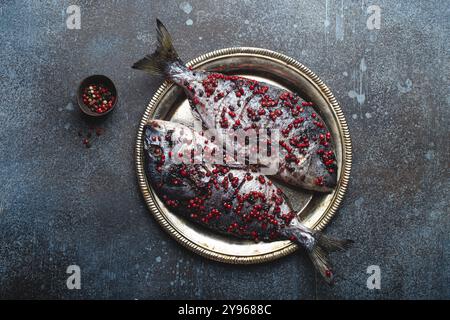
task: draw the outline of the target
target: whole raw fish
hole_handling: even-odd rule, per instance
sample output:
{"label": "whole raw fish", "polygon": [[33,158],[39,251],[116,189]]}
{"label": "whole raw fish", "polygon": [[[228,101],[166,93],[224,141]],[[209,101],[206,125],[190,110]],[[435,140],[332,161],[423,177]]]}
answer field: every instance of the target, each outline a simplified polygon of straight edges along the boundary
{"label": "whole raw fish", "polygon": [[226,166],[209,162],[209,157],[218,146],[198,133],[181,124],[159,120],[152,120],[144,127],[144,136],[145,172],[148,180],[159,197],[172,212],[225,235],[258,241],[292,240],[305,248],[316,268],[328,283],[332,283],[334,275],[328,259],[328,252],[346,249],[352,241],[333,239],[308,228],[301,223],[281,189],[277,188],[268,177],[250,171],[234,169]]}
{"label": "whole raw fish", "polygon": [[[304,100],[296,94],[272,85],[241,77],[203,71],[192,70],[184,65],[173,47],[170,35],[162,23],[157,19],[158,44],[156,51],[134,64],[133,68],[144,70],[152,74],[163,75],[184,89],[189,100],[194,116],[202,121],[203,125],[220,138],[219,129],[238,130],[278,130],[279,141],[271,142],[279,144],[278,164],[274,176],[288,184],[310,190],[321,192],[331,192],[337,184],[337,165],[332,136],[318,112],[314,108],[313,104]],[[262,165],[271,165],[263,161],[258,163]]]}

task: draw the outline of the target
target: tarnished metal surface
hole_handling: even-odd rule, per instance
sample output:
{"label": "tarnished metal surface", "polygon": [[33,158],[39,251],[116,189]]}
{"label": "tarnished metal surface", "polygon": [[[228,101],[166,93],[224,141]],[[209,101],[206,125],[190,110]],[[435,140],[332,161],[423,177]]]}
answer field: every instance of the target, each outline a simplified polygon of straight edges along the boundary
{"label": "tarnished metal surface", "polygon": [[[0,8],[0,97],[0,298],[214,298],[321,299],[354,298],[363,299],[450,298],[450,216],[449,212],[448,133],[450,114],[448,49],[450,21],[447,1],[364,1],[337,0],[271,1],[187,1],[192,9],[183,1],[133,0],[127,1],[1,1]],[[326,229],[327,234],[352,238],[357,242],[349,252],[332,256],[339,278],[332,289],[316,277],[308,259],[299,253],[269,263],[253,265],[228,265],[207,260],[184,249],[164,232],[149,213],[136,182],[134,155],[136,132],[146,105],[163,81],[130,69],[133,63],[152,50],[156,42],[155,17],[162,20],[173,36],[178,53],[187,61],[207,52],[233,46],[261,47],[283,53],[306,65],[325,81],[341,104],[352,135],[353,159],[351,179],[346,196],[338,212]],[[106,131],[86,150],[76,132],[89,127],[76,108],[76,87],[89,74],[105,74],[115,82],[120,98],[115,110],[100,124]],[[66,8],[77,3],[81,10],[81,30],[71,30],[66,27]],[[68,290],[66,268],[74,263],[81,268],[81,290]],[[381,271],[381,290],[367,288],[367,267],[378,264]],[[381,28],[371,30],[366,26],[372,4],[381,8]]]}

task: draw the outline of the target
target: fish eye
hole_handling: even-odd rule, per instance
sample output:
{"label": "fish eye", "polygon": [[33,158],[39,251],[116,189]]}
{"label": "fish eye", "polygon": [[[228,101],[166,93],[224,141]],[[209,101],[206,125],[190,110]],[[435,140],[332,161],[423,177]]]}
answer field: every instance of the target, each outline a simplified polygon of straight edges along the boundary
{"label": "fish eye", "polygon": [[152,154],[156,156],[160,156],[163,152],[162,153],[162,148],[160,146],[156,145],[151,145],[150,150]]}

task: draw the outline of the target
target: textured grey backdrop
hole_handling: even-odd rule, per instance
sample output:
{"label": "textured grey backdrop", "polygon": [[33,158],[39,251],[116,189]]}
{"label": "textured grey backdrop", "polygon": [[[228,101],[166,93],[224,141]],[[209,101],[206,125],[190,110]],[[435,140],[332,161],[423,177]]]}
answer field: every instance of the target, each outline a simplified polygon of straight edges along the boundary
{"label": "textured grey backdrop", "polygon": [[[190,6],[180,1],[47,1],[2,1],[0,8],[0,78],[0,298],[265,298],[276,299],[355,298],[368,299],[391,298],[450,298],[449,156],[449,1],[320,0],[312,1],[189,1]],[[339,212],[326,231],[332,234],[349,237],[358,241],[353,249],[334,258],[340,276],[337,286],[330,288],[317,278],[308,260],[298,253],[275,262],[256,266],[233,266],[208,261],[182,248],[159,227],[145,207],[136,183],[133,150],[138,122],[149,100],[161,81],[131,69],[130,65],[155,45],[154,21],[157,16],[164,21],[172,33],[179,53],[186,60],[215,49],[234,46],[257,46],[285,53],[308,66],[328,84],[342,105],[353,138],[354,164],[348,193]],[[116,84],[120,95],[118,108],[101,124],[107,131],[94,141],[91,149],[84,148],[76,132],[89,127],[76,108],[75,91],[79,80],[93,73],[107,74]],[[66,289],[66,267],[71,264],[80,265],[82,273],[82,290]],[[66,7],[77,3],[81,9],[81,30],[66,29]],[[382,273],[381,290],[367,290],[368,265],[379,265]],[[368,5],[379,5],[381,9],[381,29],[369,30],[366,25]]]}

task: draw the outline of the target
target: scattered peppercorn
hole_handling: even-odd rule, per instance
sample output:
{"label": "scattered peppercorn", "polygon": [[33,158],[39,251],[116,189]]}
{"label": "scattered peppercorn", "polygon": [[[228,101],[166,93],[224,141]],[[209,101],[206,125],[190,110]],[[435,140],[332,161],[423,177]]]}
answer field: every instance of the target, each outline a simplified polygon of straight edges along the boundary
{"label": "scattered peppercorn", "polygon": [[[87,129],[79,129],[77,132],[78,137],[82,137],[82,143],[86,148],[90,148],[92,145],[92,143],[96,138],[104,133],[104,128],[100,127],[95,127],[91,126]],[[93,134],[95,131],[95,137]]]}

